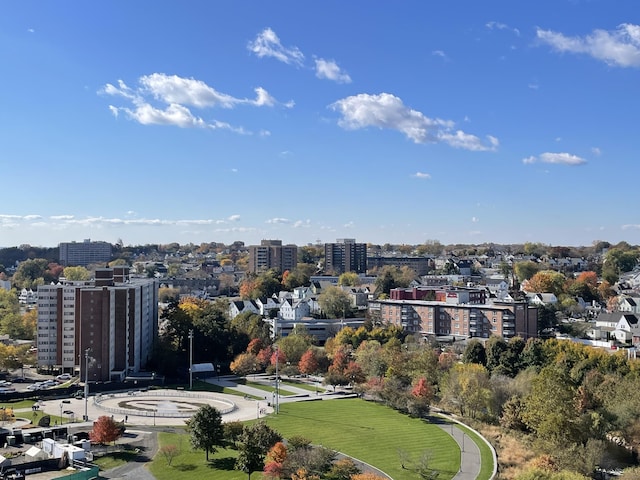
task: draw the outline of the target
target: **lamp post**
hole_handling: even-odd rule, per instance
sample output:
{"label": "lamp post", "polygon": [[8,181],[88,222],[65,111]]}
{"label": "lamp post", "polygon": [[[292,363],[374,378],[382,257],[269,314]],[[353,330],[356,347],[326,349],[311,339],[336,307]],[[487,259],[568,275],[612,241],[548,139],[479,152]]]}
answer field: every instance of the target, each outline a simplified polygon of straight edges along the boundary
{"label": "lamp post", "polygon": [[60,424],[62,425],[64,423],[63,412],[63,405],[61,401],[60,406]]}
{"label": "lamp post", "polygon": [[275,409],[275,413],[278,414],[279,412],[279,392],[278,388],[279,378],[278,370],[279,356],[279,350],[277,345],[276,344],[275,351],[276,355],[275,374],[275,397],[274,401]]}
{"label": "lamp post", "polygon": [[192,390],[193,384],[193,373],[192,369],[193,365],[193,330],[189,330],[190,351],[189,354],[189,386],[190,390]]}
{"label": "lamp post", "polygon": [[85,403],[84,408],[84,420],[88,422],[88,406],[89,384],[89,373],[88,369],[89,361],[89,354],[91,350],[89,347],[85,351],[85,373],[84,396]]}

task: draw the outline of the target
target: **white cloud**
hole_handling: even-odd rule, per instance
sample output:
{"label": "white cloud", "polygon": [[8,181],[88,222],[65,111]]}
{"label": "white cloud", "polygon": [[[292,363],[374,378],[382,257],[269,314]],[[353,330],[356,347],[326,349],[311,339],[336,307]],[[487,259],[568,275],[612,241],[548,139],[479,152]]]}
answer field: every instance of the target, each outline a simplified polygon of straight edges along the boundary
{"label": "white cloud", "polygon": [[353,221],[349,221],[349,222],[343,225],[343,228],[349,229],[354,227],[355,225]]}
{"label": "white cloud", "polygon": [[532,164],[538,162],[550,164],[560,164],[572,166],[576,166],[586,164],[587,162],[584,158],[568,153],[551,153],[547,152],[539,155],[538,157],[534,156],[527,157],[522,160],[524,164]]}
{"label": "white cloud", "polygon": [[474,216],[474,217],[471,218],[472,223],[476,223],[480,221],[479,220],[478,218]]}
{"label": "white cloud", "polygon": [[239,214],[235,214],[228,217],[228,219],[229,221],[234,222],[239,221],[241,217]]}
{"label": "white cloud", "polygon": [[422,113],[405,106],[401,99],[389,93],[382,93],[378,95],[361,94],[344,98],[330,105],[329,108],[339,112],[342,116],[337,123],[342,127],[351,130],[373,127],[390,129],[399,131],[415,143],[442,142],[457,148],[472,150],[495,150],[499,143],[496,137],[489,136],[484,144],[480,138],[459,130],[453,132],[454,122],[447,120],[429,118]]}
{"label": "white cloud", "polygon": [[411,176],[421,179],[431,179],[431,175],[429,173],[421,172],[417,172]]}
{"label": "white cloud", "polygon": [[529,85],[528,83],[528,88],[533,90],[537,90],[539,89],[539,85],[536,83],[530,83]]}
{"label": "white cloud", "polygon": [[254,41],[248,43],[247,48],[259,57],[272,57],[286,64],[302,65],[304,58],[303,53],[296,47],[285,47],[281,44],[280,40],[274,31],[270,28],[266,28],[257,35]]}
{"label": "white cloud", "polygon": [[601,154],[602,153],[600,148],[596,147],[592,147],[591,150],[592,153],[597,156],[600,156]]}
{"label": "white cloud", "polygon": [[513,28],[503,23],[494,21],[490,21],[485,24],[486,27],[490,30],[506,30],[514,33],[515,35],[520,36],[520,32],[517,28]]}
{"label": "white cloud", "polygon": [[536,29],[537,38],[542,42],[549,45],[554,49],[560,52],[579,53],[585,54],[611,65],[622,67],[640,67],[640,26],[626,23],[618,26],[616,30],[609,31],[597,29],[590,34],[582,37],[578,36],[571,37],[550,30]]}
{"label": "white cloud", "polygon": [[338,83],[351,83],[352,81],[349,75],[340,68],[334,60],[326,60],[321,58],[315,60],[316,77],[322,79],[326,79],[334,81]]}
{"label": "white cloud", "polygon": [[308,228],[311,226],[311,222],[308,218],[307,220],[297,220],[293,225],[294,228]]}
{"label": "white cloud", "polygon": [[74,218],[74,215],[55,215],[48,217],[52,220],[70,220]]}
{"label": "white cloud", "polygon": [[30,33],[35,33],[35,30],[33,28],[29,28],[26,30]]}
{"label": "white cloud", "polygon": [[449,60],[449,58],[444,51],[440,50],[435,50],[431,52],[433,56],[438,56],[444,59],[445,60]]}
{"label": "white cloud", "polygon": [[290,220],[285,218],[277,217],[274,218],[266,220],[265,224],[266,223],[271,224],[289,224],[290,222]]}
{"label": "white cloud", "polygon": [[[192,113],[189,107],[200,109],[211,108],[230,109],[240,105],[273,107],[281,104],[261,87],[255,88],[256,99],[238,98],[217,91],[204,82],[199,80],[160,73],[155,73],[138,78],[139,87],[132,89],[121,80],[116,85],[106,84],[98,93],[122,98],[130,102],[132,106],[121,106],[109,105],[109,109],[116,118],[121,113],[143,125],[171,125],[183,128],[199,128],[222,129],[241,134],[249,133],[241,127],[233,126],[226,122],[216,120],[206,121],[201,117]],[[289,108],[292,102],[283,105]],[[161,104],[156,107],[152,102]]]}
{"label": "white cloud", "polygon": [[633,230],[640,229],[640,225],[638,224],[626,224],[621,227],[624,230]]}

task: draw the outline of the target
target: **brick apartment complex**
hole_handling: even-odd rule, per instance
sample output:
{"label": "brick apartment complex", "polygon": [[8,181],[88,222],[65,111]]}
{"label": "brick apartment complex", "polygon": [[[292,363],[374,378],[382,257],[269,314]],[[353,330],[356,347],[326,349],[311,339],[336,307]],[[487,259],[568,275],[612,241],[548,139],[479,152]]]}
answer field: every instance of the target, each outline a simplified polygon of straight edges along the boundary
{"label": "brick apartment complex", "polygon": [[415,271],[418,276],[427,275],[433,267],[433,259],[426,257],[396,256],[367,256],[367,267],[369,270],[380,269],[386,266],[392,266],[400,268],[407,267]]}
{"label": "brick apartment complex", "polygon": [[85,379],[85,352],[89,348],[88,380],[93,381],[121,380],[129,373],[138,372],[144,368],[151,357],[158,333],[158,284],[156,279],[130,279],[128,267],[98,269],[94,280],[82,282],[70,281],[53,285],[38,286],[38,312],[37,331],[38,365],[42,367],[50,367],[67,372],[81,371],[81,378]]}
{"label": "brick apartment complex", "polygon": [[106,263],[110,261],[112,256],[112,245],[106,242],[91,242],[88,238],[82,242],[68,242],[59,244],[59,256],[60,264],[64,266],[85,266],[98,263]]}
{"label": "brick apartment complex", "polygon": [[426,335],[451,335],[459,337],[472,337],[487,338],[492,335],[508,338],[519,336],[523,338],[537,337],[538,309],[524,302],[497,303],[489,304],[454,303],[420,300],[381,300],[369,305],[377,311],[382,322],[401,326],[408,332]]}
{"label": "brick apartment complex", "polygon": [[272,269],[282,272],[294,269],[297,265],[297,253],[298,249],[296,245],[282,245],[282,240],[262,240],[260,245],[249,246],[249,261],[248,268],[250,273],[256,273]]}
{"label": "brick apartment complex", "polygon": [[325,274],[338,275],[347,272],[366,273],[367,269],[367,243],[356,243],[354,239],[337,239],[336,243],[325,243]]}

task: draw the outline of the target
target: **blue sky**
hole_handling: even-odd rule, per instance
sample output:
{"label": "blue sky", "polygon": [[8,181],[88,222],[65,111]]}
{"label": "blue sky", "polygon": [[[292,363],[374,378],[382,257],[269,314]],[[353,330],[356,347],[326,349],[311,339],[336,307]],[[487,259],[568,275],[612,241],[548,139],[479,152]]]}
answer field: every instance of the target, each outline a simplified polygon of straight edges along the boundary
{"label": "blue sky", "polygon": [[589,245],[595,240],[640,242],[637,184],[640,146],[640,19],[636,0],[588,0],[399,2],[189,1],[40,2],[17,0],[0,3],[0,132],[0,160],[3,200],[0,204],[0,246],[28,244],[46,246],[88,238],[128,244],[244,241],[249,245],[269,237],[300,245],[346,237],[373,243],[420,243],[433,238],[445,243],[506,243],[539,242],[557,245]]}

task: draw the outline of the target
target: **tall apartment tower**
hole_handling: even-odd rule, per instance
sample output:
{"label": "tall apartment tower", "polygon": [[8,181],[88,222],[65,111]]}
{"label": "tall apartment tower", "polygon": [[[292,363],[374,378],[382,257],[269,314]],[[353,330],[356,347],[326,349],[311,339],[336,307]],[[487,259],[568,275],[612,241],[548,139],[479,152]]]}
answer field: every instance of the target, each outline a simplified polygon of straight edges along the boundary
{"label": "tall apartment tower", "polygon": [[111,260],[112,252],[112,245],[106,242],[93,242],[89,239],[86,239],[82,242],[67,242],[59,244],[59,256],[60,264],[64,266],[86,266],[90,264],[101,263],[106,263]]}
{"label": "tall apartment tower", "polygon": [[[158,333],[158,284],[156,279],[130,279],[128,267],[97,269],[94,281],[67,281],[57,284],[38,286],[38,309],[37,332],[38,365],[68,372],[81,371],[81,378],[96,381],[122,380],[127,374],[142,371],[151,357]],[[88,376],[85,377],[85,367],[88,362]],[[89,362],[85,357],[88,348]]]}
{"label": "tall apartment tower", "polygon": [[330,274],[339,275],[346,272],[366,273],[367,269],[367,247],[366,243],[356,243],[354,239],[337,239],[336,243],[329,243],[325,244],[325,272]]}
{"label": "tall apartment tower", "polygon": [[256,273],[272,269],[282,272],[294,269],[297,265],[297,246],[291,244],[282,246],[282,240],[262,240],[260,245],[249,246],[249,272]]}

